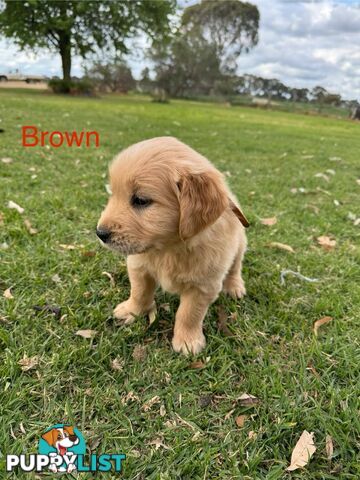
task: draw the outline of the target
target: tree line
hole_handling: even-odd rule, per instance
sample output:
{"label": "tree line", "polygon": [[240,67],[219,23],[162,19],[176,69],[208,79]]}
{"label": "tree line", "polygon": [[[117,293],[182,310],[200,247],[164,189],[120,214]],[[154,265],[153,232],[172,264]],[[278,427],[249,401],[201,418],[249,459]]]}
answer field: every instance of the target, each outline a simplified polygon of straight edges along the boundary
{"label": "tree line", "polygon": [[[260,12],[254,4],[237,0],[203,0],[180,11],[175,0],[118,0],[114,2],[110,0],[33,0],[27,3],[20,0],[5,0],[0,5],[0,34],[13,39],[20,48],[34,50],[44,47],[60,54],[64,78],[51,80],[50,84],[55,91],[63,93],[90,93],[95,88],[100,91],[126,92],[133,89],[152,94],[160,101],[165,101],[170,97],[192,98],[214,96],[220,96],[236,102],[232,97],[243,96],[256,97],[270,102],[281,101],[312,103],[351,107],[360,106],[356,100],[344,101],[339,94],[330,93],[320,85],[311,89],[291,87],[276,79],[268,79],[253,75],[238,75],[240,57],[256,47],[259,40]],[[143,70],[140,81],[135,81],[125,58],[134,45],[129,42],[141,35],[151,40],[150,47],[144,53],[152,67]],[[106,51],[112,59],[107,61],[97,60],[87,65],[84,79],[74,79],[71,75],[72,58],[75,54],[87,59],[93,55],[104,59]]]}

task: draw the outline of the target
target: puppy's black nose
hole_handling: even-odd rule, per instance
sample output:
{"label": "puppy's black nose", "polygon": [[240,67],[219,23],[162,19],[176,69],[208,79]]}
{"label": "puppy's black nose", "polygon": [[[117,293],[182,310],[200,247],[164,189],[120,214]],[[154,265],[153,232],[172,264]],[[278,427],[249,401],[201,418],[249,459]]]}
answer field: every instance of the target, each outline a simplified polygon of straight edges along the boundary
{"label": "puppy's black nose", "polygon": [[101,226],[96,229],[96,233],[99,238],[105,243],[110,239],[111,234],[110,230],[109,230]]}

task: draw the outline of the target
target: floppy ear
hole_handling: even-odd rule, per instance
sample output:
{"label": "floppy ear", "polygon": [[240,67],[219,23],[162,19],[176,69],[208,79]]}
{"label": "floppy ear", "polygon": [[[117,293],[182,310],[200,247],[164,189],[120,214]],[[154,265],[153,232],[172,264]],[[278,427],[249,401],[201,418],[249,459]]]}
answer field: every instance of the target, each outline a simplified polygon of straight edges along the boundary
{"label": "floppy ear", "polygon": [[230,199],[229,198],[229,203],[230,207],[233,212],[238,218],[244,227],[246,228],[250,225],[246,217],[239,207]]}
{"label": "floppy ear", "polygon": [[179,232],[180,238],[184,240],[190,238],[215,222],[228,206],[229,202],[226,189],[220,174],[216,172],[211,171],[197,174],[186,174],[179,182],[180,195],[179,197],[180,209]]}
{"label": "floppy ear", "polygon": [[41,438],[42,438],[50,445],[54,447],[56,442],[58,433],[57,429],[54,428],[52,429],[44,434],[43,434]]}
{"label": "floppy ear", "polygon": [[74,431],[74,427],[72,426],[64,426],[64,430],[70,435],[75,435]]}

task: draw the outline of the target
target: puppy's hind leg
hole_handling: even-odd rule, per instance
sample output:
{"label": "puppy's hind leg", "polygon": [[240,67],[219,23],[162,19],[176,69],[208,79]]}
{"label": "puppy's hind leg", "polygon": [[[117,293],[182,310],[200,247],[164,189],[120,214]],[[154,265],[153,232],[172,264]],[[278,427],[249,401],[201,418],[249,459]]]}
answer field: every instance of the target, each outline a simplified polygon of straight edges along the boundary
{"label": "puppy's hind leg", "polygon": [[246,290],[244,281],[242,277],[242,263],[245,251],[245,248],[241,245],[239,248],[232,265],[224,280],[223,285],[223,292],[235,298],[241,298],[246,294]]}
{"label": "puppy's hind leg", "polygon": [[141,268],[137,268],[132,266],[130,261],[128,260],[127,264],[129,277],[131,285],[131,291],[129,299],[117,305],[113,313],[115,318],[124,321],[124,324],[130,324],[134,322],[136,316],[149,313],[155,306],[154,297],[156,286],[156,282],[152,276]]}

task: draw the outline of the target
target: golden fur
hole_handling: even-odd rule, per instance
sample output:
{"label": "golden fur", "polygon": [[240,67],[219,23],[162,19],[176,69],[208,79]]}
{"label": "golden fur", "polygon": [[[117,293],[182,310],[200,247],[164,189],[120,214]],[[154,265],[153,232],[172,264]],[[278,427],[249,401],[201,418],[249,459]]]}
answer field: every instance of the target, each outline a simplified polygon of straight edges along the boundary
{"label": "golden fur", "polygon": [[[202,326],[208,308],[222,290],[239,299],[246,293],[241,273],[242,260],[246,249],[246,236],[243,224],[248,225],[235,198],[227,186],[221,173],[204,157],[173,137],[159,137],[137,143],[122,151],[113,161],[109,168],[112,194],[98,224],[98,229],[111,233],[105,245],[127,255],[127,264],[131,287],[130,297],[115,308],[114,316],[130,324],[135,316],[148,313],[154,306],[154,293],[158,283],[166,291],[180,295],[180,303],[176,316],[172,344],[175,351],[185,353],[199,353],[206,344]],[[152,203],[144,206],[133,205],[139,198]]]}

